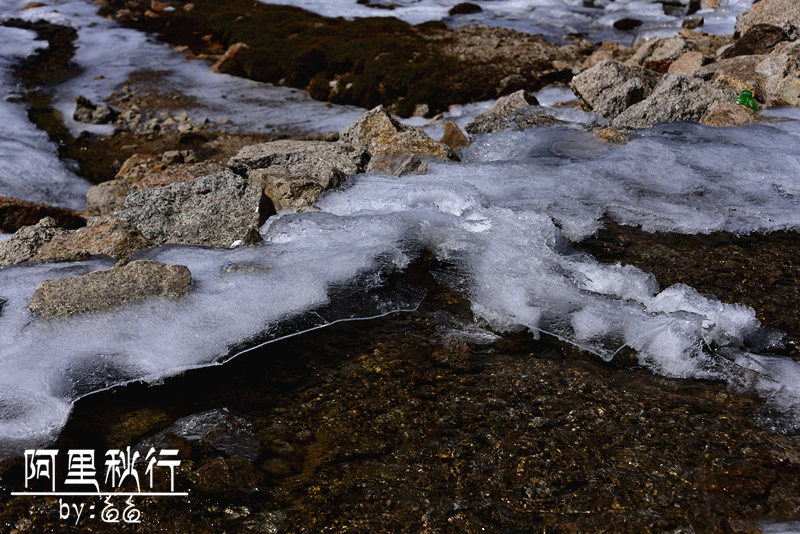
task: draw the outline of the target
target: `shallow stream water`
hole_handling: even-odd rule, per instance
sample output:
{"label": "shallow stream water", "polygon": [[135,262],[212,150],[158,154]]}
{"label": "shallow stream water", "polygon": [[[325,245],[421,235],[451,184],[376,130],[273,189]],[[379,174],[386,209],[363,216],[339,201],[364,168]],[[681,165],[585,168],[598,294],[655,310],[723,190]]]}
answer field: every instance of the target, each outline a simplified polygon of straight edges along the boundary
{"label": "shallow stream water", "polygon": [[[570,531],[726,531],[792,529],[798,513],[800,394],[797,330],[800,123],[796,110],[777,110],[784,118],[745,128],[714,129],[688,123],[661,125],[636,133],[629,144],[612,148],[583,129],[604,119],[578,111],[544,107],[560,125],[527,131],[483,135],[460,153],[460,164],[431,164],[425,176],[359,175],[318,202],[319,211],[273,217],[261,230],[264,244],[231,251],[169,245],[140,256],[190,267],[194,291],[179,303],[156,300],[59,322],[31,318],[26,305],[39,280],[109,268],[109,260],[0,268],[0,440],[6,453],[43,445],[59,449],[176,448],[182,460],[178,479],[191,498],[142,499],[140,530],[192,531],[213,524],[213,531],[321,532]],[[321,106],[290,90],[214,75],[139,34],[98,18],[88,2],[65,2],[17,13],[8,12],[77,26],[79,76],[55,90],[54,103],[70,117],[70,100],[80,91],[100,100],[155,57],[201,102],[202,113],[243,116],[234,126],[252,132],[265,121],[316,133],[342,128],[365,110]],[[28,123],[13,94],[1,108],[28,137],[6,136],[1,193],[79,207],[87,184],[59,159],[54,145]],[[57,500],[3,496],[2,528],[39,531],[69,528]],[[532,14],[582,13],[585,7],[552,1],[526,11],[516,2],[485,2],[481,22],[529,24]],[[41,45],[28,30],[0,28],[9,35],[2,71]],[[26,467],[13,456],[3,463],[3,488],[19,491]],[[648,19],[655,3],[617,1],[605,10]],[[662,12],[647,31],[676,31],[680,17]],[[419,2],[393,11],[438,16],[439,2]],[[108,38],[118,43],[101,79],[95,74]],[[452,109],[450,116],[465,123],[489,104]],[[731,1],[713,15],[732,28],[733,11],[747,7]],[[215,108],[220,93],[241,95]],[[608,32],[611,22],[600,17],[591,21]],[[103,522],[96,529],[128,528]],[[20,91],[6,76],[7,92]]]}

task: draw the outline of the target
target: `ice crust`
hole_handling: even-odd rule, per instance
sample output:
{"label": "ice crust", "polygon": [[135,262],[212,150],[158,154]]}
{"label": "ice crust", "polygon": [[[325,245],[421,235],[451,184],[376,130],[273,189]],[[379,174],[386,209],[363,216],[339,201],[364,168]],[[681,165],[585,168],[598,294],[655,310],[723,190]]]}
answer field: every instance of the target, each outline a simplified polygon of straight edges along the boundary
{"label": "ice crust", "polygon": [[[262,229],[263,244],[232,250],[167,245],[137,257],[189,266],[194,279],[190,294],[178,301],[156,298],[112,310],[53,321],[30,316],[26,305],[40,280],[79,275],[113,266],[113,260],[101,257],[74,263],[0,267],[0,455],[53,440],[63,426],[73,402],[84,395],[133,380],[156,381],[191,368],[217,364],[257,344],[345,320],[376,316],[417,306],[424,294],[415,288],[386,284],[386,274],[403,269],[425,250],[453,266],[441,281],[467,293],[479,324],[467,325],[441,315],[441,336],[491,343],[501,331],[529,331],[534,338],[547,332],[610,360],[625,345],[635,350],[642,365],[672,377],[725,379],[733,388],[761,393],[780,419],[780,428],[800,428],[800,368],[793,362],[756,353],[781,337],[762,328],[751,308],[719,302],[682,285],[659,289],[653,276],[630,266],[602,264],[566,245],[595,233],[604,216],[646,229],[682,233],[799,230],[800,220],[800,117],[790,110],[774,112],[787,120],[740,128],[713,129],[686,122],[662,125],[637,133],[628,145],[612,148],[581,129],[602,122],[595,116],[568,109],[541,108],[567,124],[519,132],[509,131],[479,136],[471,147],[459,151],[463,163],[430,163],[427,175],[400,178],[375,174],[358,175],[317,202],[320,210],[272,217]],[[58,108],[70,118],[77,94],[101,101],[134,71],[152,67],[171,71],[170,78],[205,106],[189,112],[195,118],[234,118],[241,129],[255,131],[267,122],[287,128],[341,129],[364,111],[310,102],[303,93],[209,73],[205,64],[186,62],[169,48],[96,16],[90,2],[62,1],[16,14],[21,2],[7,2],[0,12],[70,24],[79,30],[77,61],[85,72],[57,90]],[[8,138],[0,134],[0,193],[80,208],[87,185],[63,166],[45,136],[28,123],[20,106],[4,99],[0,104]],[[531,17],[560,19],[548,31],[562,33],[583,2],[482,1],[484,22],[531,27]],[[9,96],[16,90],[7,68],[42,44],[30,32],[0,27],[0,81]],[[600,29],[624,15],[661,20],[650,3],[618,0],[602,9]],[[437,19],[456,2],[400,0],[392,16],[417,11]],[[490,103],[454,107],[444,116],[462,127]],[[747,2],[731,1],[716,12],[729,25]],[[442,125],[417,122],[438,139]],[[561,92],[544,93],[542,103],[561,98]],[[336,2],[337,16],[366,16],[347,12]],[[75,133],[89,126],[69,123]],[[368,9],[351,1],[347,9]],[[663,31],[675,31],[670,19]],[[371,17],[385,12],[369,9]]]}

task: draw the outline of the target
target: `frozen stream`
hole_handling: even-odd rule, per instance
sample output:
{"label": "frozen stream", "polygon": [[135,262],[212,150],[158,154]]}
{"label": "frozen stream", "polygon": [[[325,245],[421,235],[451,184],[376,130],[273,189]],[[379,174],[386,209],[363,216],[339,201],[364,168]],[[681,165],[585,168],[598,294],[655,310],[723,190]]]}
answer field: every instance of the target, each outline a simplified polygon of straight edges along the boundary
{"label": "frozen stream", "polygon": [[[642,365],[667,376],[725,380],[735,389],[757,390],[792,425],[800,425],[800,366],[788,360],[762,356],[757,352],[781,337],[762,329],[752,308],[716,302],[683,285],[658,291],[654,276],[629,266],[603,264],[565,247],[566,239],[578,240],[593,234],[604,216],[651,231],[699,233],[721,230],[740,233],[800,229],[800,123],[794,110],[782,111],[787,119],[744,128],[714,129],[688,123],[663,125],[641,132],[625,147],[609,147],[581,129],[599,118],[578,111],[551,109],[566,125],[482,136],[461,152],[462,164],[431,164],[427,175],[399,178],[377,174],[355,175],[345,188],[321,198],[318,211],[272,217],[261,230],[264,243],[234,251],[169,245],[141,256],[188,266],[195,280],[191,293],[180,301],[153,299],[111,311],[58,320],[32,318],[26,305],[41,279],[77,275],[113,265],[103,258],[77,263],[0,267],[0,443],[4,452],[47,442],[61,430],[75,400],[88,393],[132,380],[159,381],[163,377],[223,360],[242,346],[325,326],[335,321],[371,317],[415,307],[424,295],[411,287],[386,287],[385,274],[404,268],[425,250],[458,267],[457,274],[443,281],[465,291],[482,326],[498,332],[550,333],[610,360],[623,345],[635,349]],[[218,114],[248,115],[238,126],[257,128],[256,112],[290,124],[319,124],[322,131],[342,128],[364,111],[351,108],[326,108],[292,91],[209,74],[204,65],[184,62],[167,48],[94,16],[90,3],[64,1],[22,13],[29,18],[42,17],[79,27],[78,61],[87,71],[60,90],[57,100],[66,111],[77,91],[98,99],[154,57],[194,84],[194,94],[211,102],[219,91],[244,95]],[[28,124],[17,105],[3,101],[0,112],[29,138],[4,134],[0,164],[0,194],[78,206],[87,185],[57,161],[54,147]],[[1,28],[8,40],[0,57],[5,91],[14,91],[7,66],[36,47],[31,32]],[[121,43],[103,81],[93,79],[106,37]],[[633,14],[653,9],[647,2],[617,2]],[[426,6],[433,17],[445,2],[428,1],[407,8]],[[553,13],[571,2],[550,1],[539,6]],[[521,2],[484,2],[512,12]],[[460,121],[481,110],[478,105],[461,109]],[[8,16],[23,2],[5,2],[3,9]],[[291,104],[275,111],[280,99]]]}

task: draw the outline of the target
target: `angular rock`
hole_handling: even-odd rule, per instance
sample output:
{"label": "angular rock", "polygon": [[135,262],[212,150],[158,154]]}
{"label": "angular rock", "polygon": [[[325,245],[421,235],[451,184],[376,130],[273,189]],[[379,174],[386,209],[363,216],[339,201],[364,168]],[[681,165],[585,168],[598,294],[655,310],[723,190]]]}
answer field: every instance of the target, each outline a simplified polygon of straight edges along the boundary
{"label": "angular rock", "polygon": [[800,39],[800,3],[795,0],[760,0],[748,10],[738,15],[735,26],[734,37],[742,36],[753,26],[757,24],[765,24],[781,28],[787,35],[788,39],[792,41]]}
{"label": "angular rock", "polygon": [[[587,111],[592,111],[607,98],[619,98],[619,94],[611,94],[614,89],[624,85],[632,79],[639,79],[643,90],[642,98],[649,96],[657,84],[661,76],[654,72],[640,67],[628,65],[613,61],[604,61],[574,77],[570,85],[573,92],[581,101]],[[632,89],[633,85],[629,85],[627,89]],[[609,108],[614,107],[609,104]]]}
{"label": "angular rock", "polygon": [[733,101],[738,95],[728,91],[717,89],[710,84],[696,78],[673,74],[667,74],[648,98],[629,108],[613,121],[612,126],[619,130],[632,130],[650,127],[657,123],[671,121],[699,121],[711,105],[717,101]]}
{"label": "angular rock", "polygon": [[539,105],[539,103],[533,95],[527,95],[524,90],[519,90],[512,94],[498,98],[495,102],[485,113],[496,113],[502,116],[507,116],[515,111],[522,109],[530,105]]}
{"label": "angular rock", "polygon": [[694,76],[699,70],[703,66],[713,61],[711,58],[698,51],[691,51],[685,53],[671,64],[668,70],[668,73],[673,74],[679,74],[689,76]]}
{"label": "angular rock", "polygon": [[83,276],[44,280],[39,284],[34,292],[28,307],[33,314],[45,317],[61,317],[107,309],[147,298],[161,296],[176,299],[184,295],[188,290],[191,280],[191,274],[188,268],[181,265],[165,264],[147,260],[141,260],[106,270],[93,272]]}
{"label": "angular rock", "polygon": [[304,141],[283,140],[248,146],[241,149],[237,155],[228,160],[228,168],[237,174],[245,177],[252,171],[258,169],[264,169],[274,165],[292,166],[305,164],[311,161],[325,163],[347,175],[365,172],[369,162],[370,154],[367,148],[354,146],[344,143],[333,143],[321,141]]}
{"label": "angular rock", "polygon": [[107,255],[119,260],[127,261],[132,254],[149,248],[154,245],[143,236],[139,230],[127,223],[112,217],[98,217],[89,220],[86,228],[75,232],[58,235],[42,246],[31,260],[36,261],[63,261],[67,259],[84,256],[100,254]]}
{"label": "angular rock", "polygon": [[[432,139],[420,128],[403,125],[390,115],[383,106],[378,106],[363,115],[353,123],[341,130],[340,135],[340,142],[367,148],[373,158],[377,156],[403,153],[408,155],[415,154],[422,159],[435,159],[449,161],[459,161],[458,157],[451,148]],[[366,169],[370,172],[372,164]]]}
{"label": "angular rock", "polygon": [[75,229],[84,226],[87,221],[76,211],[66,208],[48,205],[43,203],[33,202],[13,197],[0,197],[0,231],[7,233],[13,233],[25,226],[36,225],[43,217],[52,217],[56,222],[58,226],[69,229]]}
{"label": "angular rock", "polygon": [[778,53],[773,52],[762,61],[755,66],[756,91],[763,100],[767,107],[782,105],[798,105],[797,98],[792,96],[792,92],[786,90],[794,85],[798,85],[798,78],[800,78],[800,40],[781,49]]}
{"label": "angular rock", "polygon": [[217,62],[211,67],[211,71],[216,73],[235,74],[240,71],[242,64],[242,58],[243,54],[249,47],[243,42],[232,44]]}
{"label": "angular rock", "polygon": [[[718,61],[714,64],[714,73],[711,79],[715,87],[729,90],[735,93],[739,94],[744,90],[752,90],[757,100],[763,100],[763,95],[759,94],[756,86],[757,82],[756,67],[768,56],[760,55],[745,55]],[[706,67],[699,69],[698,74],[703,74]]]}
{"label": "angular rock", "polygon": [[695,16],[693,17],[688,17],[683,20],[682,24],[682,28],[686,29],[690,29],[692,30],[704,25],[704,16]]}
{"label": "angular rock", "polygon": [[626,82],[611,89],[606,95],[595,107],[593,111],[602,116],[612,120],[631,106],[643,100],[646,95],[646,90],[639,78],[632,78]]}
{"label": "angular rock", "polygon": [[125,209],[115,214],[120,220],[130,223],[140,230],[143,235],[157,246],[167,243],[175,243],[219,247],[228,247],[239,241],[248,244],[260,241],[258,229],[274,211],[274,207],[261,188],[248,183],[245,178],[224,170],[220,173],[162,187],[131,192],[126,199]]}
{"label": "angular rock", "polygon": [[370,159],[369,151],[364,147],[356,147],[342,143],[333,143],[321,141],[298,141],[285,140],[244,147],[227,164],[231,170],[244,177],[251,183],[261,187],[274,204],[276,210],[286,209],[303,210],[310,208],[322,192],[338,187],[347,180],[348,175],[365,172]]}
{"label": "angular rock", "polygon": [[123,163],[115,178],[117,180],[126,180],[132,183],[138,182],[149,172],[154,169],[162,170],[163,168],[154,156],[143,154],[134,154]]}
{"label": "angular rock", "polygon": [[69,231],[63,228],[59,228],[56,221],[50,217],[45,217],[34,225],[23,227],[16,231],[12,237],[0,243],[0,265],[11,265],[31,260],[43,246],[58,236],[69,235]]}
{"label": "angular rock", "polygon": [[304,164],[292,165],[274,165],[261,169],[256,169],[250,172],[247,179],[249,183],[260,187],[271,200],[276,210],[283,210],[288,209],[302,211],[310,208],[323,192],[338,187],[347,180],[348,175],[337,168],[329,165],[324,161],[318,160],[312,160]]}
{"label": "angular rock", "polygon": [[778,43],[788,40],[786,33],[782,28],[766,24],[754,24],[748,28],[738,39],[719,56],[719,59],[726,59],[738,56],[767,54],[772,51]]}
{"label": "angular rock", "polygon": [[692,51],[697,51],[707,56],[716,57],[720,47],[732,43],[733,39],[731,35],[717,35],[702,33],[689,29],[684,28],[679,31],[678,36],[684,40]]}
{"label": "angular rock", "polygon": [[119,117],[119,112],[107,105],[103,104],[97,104],[82,96],[78,96],[76,100],[76,108],[73,114],[73,119],[78,122],[97,124],[107,124],[112,123]]}
{"label": "angular rock", "polygon": [[455,150],[469,146],[469,140],[455,123],[451,121],[444,121],[444,134],[442,138],[439,142],[444,144]]}
{"label": "angular rock", "polygon": [[658,46],[654,48],[651,54],[642,61],[641,65],[650,70],[661,73],[666,72],[674,61],[690,50],[686,42],[680,36],[660,40]]}
{"label": "angular rock", "polygon": [[108,215],[123,208],[124,202],[131,185],[127,180],[112,180],[92,187],[86,192],[87,207],[90,213],[95,216],[101,216]]}
{"label": "angular rock", "polygon": [[503,131],[509,128],[516,130],[523,130],[536,127],[550,125],[557,122],[555,118],[538,110],[534,107],[517,110],[508,115],[501,115],[498,113],[486,113],[476,116],[465,128],[471,140],[477,135],[483,133],[489,133]]}
{"label": "angular rock", "polygon": [[714,102],[705,113],[699,121],[702,125],[717,127],[722,127],[739,126],[751,124],[765,120],[766,117],[744,106],[730,102]]}

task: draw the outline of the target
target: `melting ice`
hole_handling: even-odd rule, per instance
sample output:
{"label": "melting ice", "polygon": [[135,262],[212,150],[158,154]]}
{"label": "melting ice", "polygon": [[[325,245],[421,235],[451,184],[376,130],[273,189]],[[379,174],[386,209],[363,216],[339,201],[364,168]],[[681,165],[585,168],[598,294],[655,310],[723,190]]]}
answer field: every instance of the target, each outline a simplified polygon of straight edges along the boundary
{"label": "melting ice", "polygon": [[[272,217],[262,229],[263,244],[232,250],[167,245],[140,256],[190,267],[194,282],[190,295],[178,301],[153,299],[114,310],[58,320],[32,318],[26,306],[39,280],[111,268],[112,261],[99,257],[85,262],[0,267],[0,448],[4,453],[52,439],[64,425],[73,401],[88,393],[133,380],[155,381],[184,370],[223,361],[244,347],[341,321],[415,308],[423,295],[413,288],[385,285],[386,274],[404,268],[425,250],[457,267],[441,281],[466,292],[482,328],[473,338],[492,340],[487,330],[550,333],[610,360],[623,345],[636,349],[641,364],[670,377],[727,379],[731,387],[759,391],[789,425],[800,426],[800,368],[789,360],[760,356],[757,350],[778,340],[759,325],[752,308],[719,302],[681,284],[660,291],[653,276],[630,266],[601,264],[566,247],[567,239],[580,240],[596,231],[603,216],[650,230],[690,233],[717,231],[743,232],[800,229],[799,120],[789,112],[785,120],[743,128],[712,129],[689,123],[662,125],[640,132],[624,147],[608,147],[581,129],[599,118],[572,110],[548,110],[567,125],[481,136],[461,154],[462,164],[430,164],[428,175],[400,178],[374,174],[352,176],[346,187],[319,200],[320,211]],[[77,60],[85,72],[58,90],[57,104],[68,117],[77,93],[102,100],[134,71],[158,65],[204,103],[203,114],[238,115],[243,128],[257,128],[260,121],[309,127],[311,118],[321,131],[340,129],[364,111],[312,103],[296,92],[207,73],[207,65],[185,62],[170,49],[94,15],[90,2],[65,1],[16,14],[30,18],[46,17],[79,27]],[[53,147],[26,120],[16,103],[0,102],[1,115],[17,121],[21,135],[1,139],[3,191],[34,200],[79,204],[86,186],[57,161]],[[583,2],[482,2],[487,23],[525,19],[523,4],[556,18],[560,8],[578,14]],[[14,91],[7,65],[42,45],[30,32],[0,28],[5,44],[0,58],[5,91]],[[438,19],[454,2],[406,2],[389,14],[402,16],[417,8]],[[622,14],[647,16],[655,4],[618,1],[605,6]],[[486,107],[483,103],[451,110],[450,116],[463,124]],[[224,109],[213,107],[221,94],[230,95]],[[25,2],[7,2],[9,15]],[[729,8],[747,8],[732,0],[719,13]],[[551,33],[565,33],[563,24]]]}

